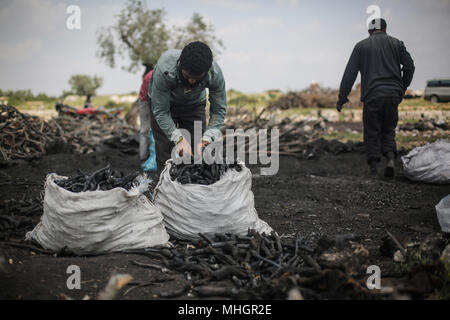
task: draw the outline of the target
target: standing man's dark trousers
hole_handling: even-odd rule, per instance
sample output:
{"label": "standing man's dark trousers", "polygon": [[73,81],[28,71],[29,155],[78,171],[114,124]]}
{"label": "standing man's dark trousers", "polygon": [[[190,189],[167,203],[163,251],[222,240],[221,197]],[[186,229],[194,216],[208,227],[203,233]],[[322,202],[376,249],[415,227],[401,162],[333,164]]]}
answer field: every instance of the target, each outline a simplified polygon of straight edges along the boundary
{"label": "standing man's dark trousers", "polygon": [[[192,152],[197,144],[201,142],[201,134],[200,137],[200,141],[194,141],[194,121],[202,121],[202,135],[206,129],[206,117],[205,113],[206,105],[206,100],[202,103],[190,106],[171,105],[171,112],[172,118],[178,129],[185,129],[190,132],[191,137],[190,141]],[[153,114],[153,109],[151,115],[151,126],[153,134],[155,140],[156,158],[158,169],[158,176],[164,168],[164,166],[166,161],[171,158],[171,152],[175,145],[160,128]]]}
{"label": "standing man's dark trousers", "polygon": [[397,151],[395,139],[395,130],[398,120],[398,105],[400,101],[398,97],[383,97],[381,98],[376,98],[364,104],[363,113],[364,135],[364,140],[369,164],[381,161],[381,155],[386,157],[391,151],[397,157]]}

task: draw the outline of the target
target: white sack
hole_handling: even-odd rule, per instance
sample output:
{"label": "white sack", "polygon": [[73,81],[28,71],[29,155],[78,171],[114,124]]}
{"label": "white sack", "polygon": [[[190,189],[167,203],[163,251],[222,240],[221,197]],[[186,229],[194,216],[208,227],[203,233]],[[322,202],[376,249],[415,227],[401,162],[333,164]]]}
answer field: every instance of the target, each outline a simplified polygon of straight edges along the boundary
{"label": "white sack", "polygon": [[241,172],[234,170],[227,170],[219,181],[211,185],[187,184],[182,184],[177,181],[172,181],[169,173],[172,161],[168,160],[159,181],[154,193],[154,203],[161,211],[164,217],[164,223],[169,234],[181,239],[198,239],[198,233],[212,236],[216,233],[230,233],[240,235],[246,235],[249,229],[253,229],[260,233],[270,234],[272,228],[259,218],[254,207],[254,197],[251,190],[252,176],[250,170],[242,164],[243,168]]}
{"label": "white sack", "polygon": [[439,223],[443,232],[445,232],[450,233],[450,194],[449,194],[440,201],[436,206],[436,210]]}
{"label": "white sack", "polygon": [[433,143],[418,147],[412,150],[406,155],[401,158],[403,165],[405,176],[411,180],[429,183],[443,184],[450,183],[450,140],[440,140]]}
{"label": "white sack", "polygon": [[148,189],[148,181],[142,177],[140,185],[128,191],[122,188],[117,188],[106,191],[90,191],[78,193],[74,193],[58,186],[54,181],[67,178],[52,173],[47,176],[45,185],[44,212],[40,223],[30,232],[26,236],[27,240],[35,240],[44,248],[54,251],[58,251],[64,248],[78,255],[87,255],[150,247],[158,245],[166,245],[169,237],[162,222],[163,218],[158,208],[151,203],[142,193]]}

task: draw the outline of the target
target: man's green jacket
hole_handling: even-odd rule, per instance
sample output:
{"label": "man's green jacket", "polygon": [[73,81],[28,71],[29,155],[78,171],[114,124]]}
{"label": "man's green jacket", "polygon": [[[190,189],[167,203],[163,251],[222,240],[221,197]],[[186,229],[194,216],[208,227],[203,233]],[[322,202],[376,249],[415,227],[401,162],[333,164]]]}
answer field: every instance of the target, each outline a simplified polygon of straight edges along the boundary
{"label": "man's green jacket", "polygon": [[207,128],[203,135],[203,140],[210,142],[219,136],[226,114],[226,107],[227,109],[225,83],[221,69],[214,60],[212,66],[203,80],[196,86],[192,88],[186,88],[179,78],[180,70],[179,58],[182,50],[169,50],[162,54],[156,65],[151,78],[148,94],[151,100],[152,110],[157,123],[170,140],[176,143],[182,135],[180,131],[176,126],[171,116],[170,107],[172,103],[178,106],[191,106],[201,103],[206,100],[206,88],[209,88],[210,113],[210,117]]}

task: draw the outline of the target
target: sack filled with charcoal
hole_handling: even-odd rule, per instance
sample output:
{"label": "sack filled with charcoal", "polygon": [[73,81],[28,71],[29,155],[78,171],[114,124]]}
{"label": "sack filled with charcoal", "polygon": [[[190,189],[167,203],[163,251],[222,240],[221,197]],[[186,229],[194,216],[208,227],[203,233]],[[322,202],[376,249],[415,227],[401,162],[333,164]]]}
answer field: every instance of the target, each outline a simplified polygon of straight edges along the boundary
{"label": "sack filled with charcoal", "polygon": [[412,150],[406,155],[401,158],[403,165],[403,173],[409,180],[435,184],[450,184],[450,140],[446,139],[441,139],[431,143],[429,143],[419,147],[417,147]]}
{"label": "sack filled with charcoal", "polygon": [[169,234],[177,238],[190,240],[199,238],[199,233],[210,235],[217,233],[231,233],[241,235],[246,235],[249,229],[253,229],[260,233],[270,234],[272,228],[265,222],[259,218],[254,205],[254,196],[251,190],[252,178],[251,171],[241,162],[234,164],[176,164],[172,160],[168,160],[155,190],[153,198],[155,204],[160,210],[164,217],[164,223]]}
{"label": "sack filled with charcoal", "polygon": [[43,248],[57,252],[62,250],[78,255],[88,255],[122,251],[122,250],[146,248],[161,245],[167,245],[169,238],[162,221],[163,217],[160,211],[144,194],[148,189],[150,180],[145,177],[134,174],[123,177],[117,177],[111,169],[108,167],[97,171],[90,175],[79,174],[73,177],[66,177],[51,173],[46,177],[43,215],[39,224],[31,231],[27,233],[26,239],[40,244]]}

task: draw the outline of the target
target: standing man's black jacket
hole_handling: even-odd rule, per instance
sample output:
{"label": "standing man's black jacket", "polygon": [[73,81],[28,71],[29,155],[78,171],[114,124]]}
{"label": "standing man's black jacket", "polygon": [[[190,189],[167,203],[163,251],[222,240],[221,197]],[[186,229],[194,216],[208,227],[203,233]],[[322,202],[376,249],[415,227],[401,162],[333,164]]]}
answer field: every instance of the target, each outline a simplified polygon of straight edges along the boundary
{"label": "standing man's black jacket", "polygon": [[359,71],[361,72],[361,101],[366,103],[375,98],[383,96],[396,97],[401,101],[407,88],[411,82],[415,68],[413,60],[407,51],[402,41],[388,35],[384,32],[378,31],[356,44],[350,58],[344,73],[341,83],[338,103],[341,105],[348,101],[347,97],[350,92]]}

